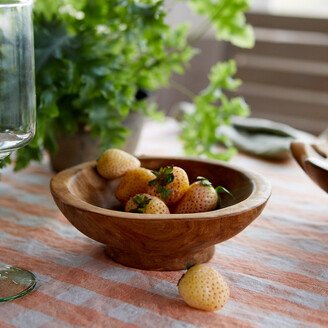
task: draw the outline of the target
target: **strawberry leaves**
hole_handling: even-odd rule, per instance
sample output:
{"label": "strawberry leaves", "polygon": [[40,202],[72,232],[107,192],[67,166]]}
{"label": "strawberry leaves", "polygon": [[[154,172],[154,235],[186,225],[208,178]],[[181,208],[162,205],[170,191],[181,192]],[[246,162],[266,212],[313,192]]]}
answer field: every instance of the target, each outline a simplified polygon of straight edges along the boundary
{"label": "strawberry leaves", "polygon": [[234,198],[233,194],[228,190],[225,188],[221,186],[217,186],[215,189],[216,192],[218,196],[218,202],[221,209],[222,205],[222,200],[220,195],[221,193],[225,193],[229,194],[232,198]]}
{"label": "strawberry leaves", "polygon": [[[212,187],[212,183],[206,178],[201,176],[198,176],[197,179],[201,184],[203,186]],[[232,193],[228,190],[222,186],[217,186],[215,189],[216,193],[219,195],[221,193],[227,193],[232,197],[233,197]]]}
{"label": "strawberry leaves", "polygon": [[232,193],[228,190],[225,188],[221,186],[219,186],[215,188],[216,191],[218,195],[221,193],[226,193],[230,195],[232,197],[234,197]]}
{"label": "strawberry leaves", "polygon": [[202,186],[208,186],[208,187],[212,186],[212,184],[208,179],[201,176],[198,176],[197,178],[197,182],[198,181],[200,182]]}
{"label": "strawberry leaves", "polygon": [[129,212],[136,213],[144,213],[147,207],[151,200],[152,199],[143,194],[137,194],[132,198],[134,203],[138,206]]}
{"label": "strawberry leaves", "polygon": [[156,178],[150,181],[149,181],[148,185],[151,186],[155,186],[157,191],[161,196],[161,198],[166,199],[168,198],[172,191],[168,188],[166,186],[172,182],[173,182],[174,178],[173,170],[173,166],[165,166],[167,167],[162,167],[157,171],[152,171]]}
{"label": "strawberry leaves", "polygon": [[[222,202],[220,194],[222,193],[226,193],[230,195],[232,197],[234,197],[232,193],[227,189],[222,186],[216,186],[218,187],[214,188],[218,196],[218,201],[221,208],[222,206]],[[197,182],[198,180],[202,186],[207,187],[213,187],[211,182],[208,179],[201,176],[198,176],[197,178]]]}

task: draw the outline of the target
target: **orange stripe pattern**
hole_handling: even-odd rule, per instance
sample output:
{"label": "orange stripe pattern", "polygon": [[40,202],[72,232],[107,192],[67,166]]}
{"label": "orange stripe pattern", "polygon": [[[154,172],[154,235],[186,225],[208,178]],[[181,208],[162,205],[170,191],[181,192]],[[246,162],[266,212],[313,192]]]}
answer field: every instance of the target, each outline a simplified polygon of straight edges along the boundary
{"label": "orange stripe pattern", "polygon": [[[183,272],[157,272],[137,270],[122,266],[109,260],[104,253],[102,245],[84,236],[68,222],[55,205],[49,191],[49,183],[52,173],[47,162],[39,165],[34,164],[22,172],[13,173],[10,167],[3,171],[0,183],[0,262],[23,267],[34,272],[38,280],[37,288],[30,294],[14,301],[0,304],[0,327],[38,327],[42,328],[63,327],[145,327],[154,328],[242,327],[328,327],[328,196],[308,178],[293,161],[274,163],[252,158],[240,154],[232,160],[233,164],[261,173],[271,181],[273,188],[272,196],[261,216],[239,235],[217,246],[215,255],[209,263],[225,277],[231,288],[231,298],[220,312],[209,313],[190,308],[180,298],[176,285]],[[164,124],[149,122],[144,128],[137,154],[181,155],[182,150],[177,138],[179,127],[171,120]]]}

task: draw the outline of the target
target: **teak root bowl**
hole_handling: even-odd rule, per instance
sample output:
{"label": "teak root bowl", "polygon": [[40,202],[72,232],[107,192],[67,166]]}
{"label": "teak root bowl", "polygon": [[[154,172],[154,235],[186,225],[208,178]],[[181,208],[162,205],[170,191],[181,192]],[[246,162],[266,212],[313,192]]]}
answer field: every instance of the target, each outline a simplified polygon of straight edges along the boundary
{"label": "teak root bowl", "polygon": [[206,262],[213,256],[215,244],[225,241],[236,235],[248,226],[262,211],[271,193],[270,183],[260,175],[217,161],[171,157],[167,158],[151,157],[140,158],[143,167],[157,169],[162,166],[173,165],[179,166],[185,169],[191,182],[195,181],[198,176],[203,176],[209,179],[214,186],[221,185],[230,190],[234,196],[222,195],[222,208],[208,212],[188,214],[160,214],[156,215],[129,213],[118,210],[118,203],[114,196],[115,182],[107,180],[98,175],[95,167],[96,162],[88,162],[63,171],[54,176],[51,181],[51,192],[58,207],[66,217],[80,232],[93,239],[106,245],[106,253],[113,260],[126,266],[148,270],[177,270],[184,269],[194,264]]}
{"label": "teak root bowl", "polygon": [[320,187],[328,194],[328,143],[308,143],[296,140],[291,142],[290,148],[293,156],[303,170],[312,180],[315,183]]}

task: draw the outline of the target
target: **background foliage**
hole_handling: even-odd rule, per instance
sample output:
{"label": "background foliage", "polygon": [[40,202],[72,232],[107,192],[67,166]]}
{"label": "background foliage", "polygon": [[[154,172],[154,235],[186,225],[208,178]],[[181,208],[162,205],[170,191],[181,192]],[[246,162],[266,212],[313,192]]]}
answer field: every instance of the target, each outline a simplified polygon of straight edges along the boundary
{"label": "background foliage", "polygon": [[[175,28],[168,25],[165,21],[167,13],[163,5],[165,0],[36,0],[34,13],[37,104],[37,135],[28,146],[18,151],[15,169],[20,169],[28,165],[31,160],[41,160],[44,149],[56,151],[56,133],[75,133],[83,128],[98,137],[103,147],[120,146],[128,133],[122,123],[131,110],[153,115],[157,114],[156,105],[139,96],[138,91],[145,90],[151,92],[168,85],[173,72],[182,74],[189,61],[198,52],[190,44],[190,39],[201,37],[210,26],[214,27],[217,39],[229,41],[238,46],[250,47],[255,43],[251,27],[246,24],[244,13],[248,8],[249,0],[192,0],[186,1],[194,11],[207,19],[207,23],[195,35],[188,25],[182,24]],[[224,92],[228,90],[235,90],[241,82],[232,78],[237,69],[233,60],[226,63],[220,63],[213,67],[209,75],[209,86],[199,94],[192,97],[195,110],[184,117],[182,137],[187,153],[227,159],[234,152],[225,137],[216,134],[216,128],[222,124],[229,124],[232,115],[248,115],[248,106],[239,98],[228,99]],[[224,153],[217,153],[212,149],[218,142],[224,142],[229,150]]]}

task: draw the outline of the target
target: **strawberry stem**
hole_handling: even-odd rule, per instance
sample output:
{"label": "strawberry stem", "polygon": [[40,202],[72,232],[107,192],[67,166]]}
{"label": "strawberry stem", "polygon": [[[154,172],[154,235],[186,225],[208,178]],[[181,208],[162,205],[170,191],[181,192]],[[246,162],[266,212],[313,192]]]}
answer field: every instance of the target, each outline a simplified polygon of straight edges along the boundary
{"label": "strawberry stem", "polygon": [[148,182],[148,185],[153,186],[155,186],[157,191],[161,196],[161,198],[165,199],[168,198],[172,190],[166,187],[169,183],[173,182],[174,178],[173,170],[173,166],[165,166],[167,167],[162,167],[157,171],[152,171],[156,178]]}
{"label": "strawberry stem", "polygon": [[198,181],[202,184],[200,185],[207,186],[212,186],[212,184],[207,178],[200,176],[197,177],[197,181]]}
{"label": "strawberry stem", "polygon": [[131,210],[130,211],[130,212],[137,213],[144,213],[148,204],[149,204],[151,200],[152,199],[143,194],[137,194],[132,198],[133,202],[137,205],[137,207]]}

